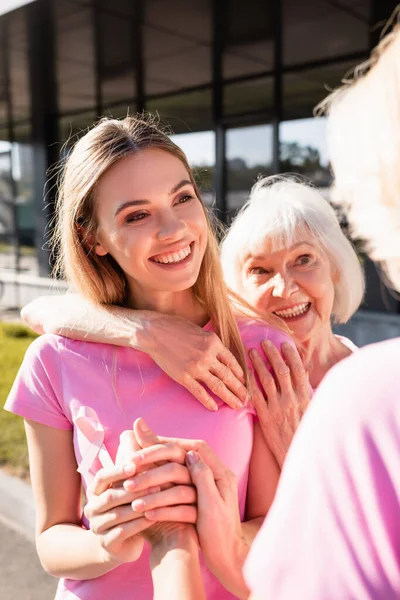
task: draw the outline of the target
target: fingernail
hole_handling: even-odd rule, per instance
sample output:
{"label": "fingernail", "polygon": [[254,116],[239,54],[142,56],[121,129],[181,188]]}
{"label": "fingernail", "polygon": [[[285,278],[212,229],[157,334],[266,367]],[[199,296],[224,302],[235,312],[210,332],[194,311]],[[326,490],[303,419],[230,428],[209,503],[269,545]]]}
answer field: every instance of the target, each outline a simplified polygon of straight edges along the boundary
{"label": "fingernail", "polygon": [[136,511],[140,511],[144,509],[145,503],[142,499],[136,499],[138,500],[134,500],[131,504],[133,510]]}
{"label": "fingernail", "polygon": [[292,348],[291,344],[287,342],[283,342],[282,344],[282,348],[285,350],[290,350]]}
{"label": "fingernail", "polygon": [[147,425],[144,420],[141,419],[138,424],[139,429],[144,433],[146,433],[150,430],[149,429]]}
{"label": "fingernail", "polygon": [[152,510],[145,511],[144,516],[150,520],[156,517],[156,512],[154,509]]}
{"label": "fingernail", "polygon": [[132,491],[136,486],[136,484],[135,480],[128,480],[123,483],[124,488],[128,491]]}
{"label": "fingernail", "polygon": [[186,456],[187,463],[190,465],[192,465],[196,464],[199,460],[199,455],[195,452],[193,451],[189,451]]}
{"label": "fingernail", "polygon": [[234,408],[239,410],[240,409],[243,407],[243,403],[241,401],[237,400],[233,402],[233,406]]}
{"label": "fingernail", "polygon": [[269,347],[272,347],[273,345],[273,344],[270,340],[266,339],[268,340],[264,340],[263,343],[264,344]]}
{"label": "fingernail", "polygon": [[256,356],[256,354],[255,349],[251,349],[250,351],[249,349],[249,353],[250,357]]}
{"label": "fingernail", "polygon": [[218,406],[216,402],[210,402],[209,405],[209,409],[215,412],[219,411],[218,410]]}
{"label": "fingernail", "polygon": [[136,465],[133,463],[129,463],[125,465],[124,464],[123,469],[124,473],[129,476],[135,474],[136,470]]}

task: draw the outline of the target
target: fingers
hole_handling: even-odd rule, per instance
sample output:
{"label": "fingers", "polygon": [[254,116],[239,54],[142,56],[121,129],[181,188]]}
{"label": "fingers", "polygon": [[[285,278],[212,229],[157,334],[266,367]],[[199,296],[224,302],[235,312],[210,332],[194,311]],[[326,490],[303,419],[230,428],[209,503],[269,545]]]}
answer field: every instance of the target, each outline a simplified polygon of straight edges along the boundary
{"label": "fingers", "polygon": [[131,505],[133,511],[142,513],[146,511],[161,507],[173,506],[174,505],[194,504],[197,498],[196,491],[192,486],[184,485],[178,485],[156,493],[145,495],[140,498],[133,501]]}
{"label": "fingers", "polygon": [[125,481],[123,485],[125,489],[130,492],[136,492],[156,486],[161,486],[164,484],[183,484],[187,485],[191,484],[190,475],[187,468],[174,462],[170,462],[150,470],[140,473],[133,478]]}
{"label": "fingers", "polygon": [[[220,362],[227,366],[234,376],[236,378],[244,385],[245,381],[244,373],[242,368],[233,354],[224,346],[223,347],[217,356]],[[246,398],[244,396],[243,402]]]}
{"label": "fingers", "polygon": [[148,520],[160,522],[165,521],[172,522],[191,523],[195,524],[197,521],[197,510],[196,506],[186,505],[175,506],[152,509],[145,512],[145,516]]}
{"label": "fingers", "polygon": [[269,340],[262,341],[262,347],[270,363],[273,370],[281,391],[285,394],[288,393],[292,390],[291,373],[290,369],[273,343]]}
{"label": "fingers", "polygon": [[[264,360],[256,349],[252,349],[249,353],[252,363],[258,376],[259,380],[267,399],[264,403],[272,406],[273,407],[278,401],[276,384],[274,378],[267,367]],[[254,377],[254,381],[252,378],[253,385],[252,392],[255,400],[260,400],[260,396],[257,392],[258,385]],[[258,404],[261,409],[260,402],[258,403]]]}
{"label": "fingers", "polygon": [[115,464],[120,465],[127,464],[131,462],[132,456],[140,447],[136,440],[135,433],[131,430],[126,430],[121,433],[120,438],[120,443],[118,449]]}
{"label": "fingers", "polygon": [[134,421],[133,427],[133,434],[138,446],[137,450],[141,450],[143,448],[147,448],[159,443],[159,439],[156,434],[152,431],[146,422],[143,418],[139,418]]}
{"label": "fingers", "polygon": [[224,394],[219,397],[232,408],[237,409],[241,408],[247,397],[247,389],[241,382],[223,362],[216,361],[216,363],[210,367],[210,372],[222,381],[222,382],[233,396],[234,401],[232,403],[232,396],[229,394]]}
{"label": "fingers", "polygon": [[157,462],[166,461],[172,461],[183,465],[185,464],[186,452],[182,446],[175,442],[167,442],[163,444],[158,443],[150,447],[143,449],[135,454],[133,461],[138,467],[142,468],[147,465]]}
{"label": "fingers", "polygon": [[97,473],[91,485],[88,490],[88,494],[96,495],[100,495],[112,485],[133,476],[137,471],[136,465],[132,463],[127,464],[105,469],[100,469]]}
{"label": "fingers", "polygon": [[186,388],[203,406],[209,410],[214,412],[218,411],[218,405],[215,401],[201,384],[193,378],[188,375],[183,379],[182,383]]}
{"label": "fingers", "polygon": [[133,520],[143,517],[143,513],[133,512],[131,504],[127,504],[120,506],[101,514],[97,514],[90,517],[90,511],[85,511],[85,515],[89,520],[90,526],[90,530],[97,535],[100,535],[105,533],[112,528]]}
{"label": "fingers", "polygon": [[220,495],[215,481],[213,472],[209,466],[205,463],[197,452],[190,451],[187,456],[187,465],[193,482],[197,490],[198,505],[203,513],[206,510],[212,510],[214,504],[220,500]]}
{"label": "fingers", "polygon": [[308,379],[307,372],[301,359],[297,349],[290,344],[284,343],[281,347],[286,362],[290,369],[293,382],[296,389],[301,389],[309,385]]}
{"label": "fingers", "polygon": [[[232,408],[238,409],[242,407],[242,402],[229,390],[225,384],[219,377],[220,376],[215,376],[210,369],[203,378],[205,385],[217,396]],[[221,372],[221,369],[218,370]]]}
{"label": "fingers", "polygon": [[[146,518],[142,516],[118,525],[112,528],[104,534],[104,546],[110,545],[116,542],[120,544],[129,538],[139,534],[144,531],[154,523]],[[131,520],[133,514],[131,510]]]}

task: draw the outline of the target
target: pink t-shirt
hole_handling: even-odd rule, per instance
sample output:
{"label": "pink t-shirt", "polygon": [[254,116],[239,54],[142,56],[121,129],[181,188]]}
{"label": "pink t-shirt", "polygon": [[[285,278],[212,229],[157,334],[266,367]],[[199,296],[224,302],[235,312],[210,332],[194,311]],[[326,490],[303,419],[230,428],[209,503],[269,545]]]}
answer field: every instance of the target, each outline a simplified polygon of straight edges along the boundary
{"label": "pink t-shirt", "polygon": [[289,450],[274,503],[251,549],[245,568],[245,578],[256,600],[399,600],[400,593],[400,338],[366,347],[333,368],[320,385]]}
{"label": "pink t-shirt", "polygon": [[[147,354],[132,349],[72,340],[53,335],[44,335],[31,343],[5,406],[6,409],[24,417],[52,427],[66,430],[74,429],[74,449],[85,489],[101,466],[100,455],[90,456],[93,446],[88,442],[87,431],[82,426],[82,417],[90,415],[90,422],[100,436],[104,430],[104,448],[114,462],[122,431],[131,428],[135,418],[142,417],[158,435],[205,440],[219,457],[237,476],[240,512],[242,520],[244,515],[249,464],[252,450],[254,411],[250,406],[240,411],[232,410],[216,398],[219,406],[219,412],[209,412],[184,388],[168,377]],[[153,596],[151,576],[149,568],[149,551],[147,547],[138,561],[123,565],[100,577],[85,581],[61,579],[55,599],[60,600],[74,598],[91,600],[117,598],[121,600],[151,600]],[[259,323],[247,321],[240,324],[241,335],[246,348],[260,348],[260,342],[267,337],[279,347],[286,336]],[[227,600],[234,597],[225,590],[206,567],[202,564],[203,576],[208,600]],[[82,524],[87,527],[87,521],[82,516]]]}

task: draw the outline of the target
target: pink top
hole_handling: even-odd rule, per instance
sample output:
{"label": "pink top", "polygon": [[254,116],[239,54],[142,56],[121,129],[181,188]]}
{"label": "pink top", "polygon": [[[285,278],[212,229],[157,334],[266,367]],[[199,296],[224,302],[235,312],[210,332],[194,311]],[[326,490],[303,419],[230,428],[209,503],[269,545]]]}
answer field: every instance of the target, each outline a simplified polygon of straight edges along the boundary
{"label": "pink top", "polygon": [[[115,461],[121,431],[131,428],[135,418],[143,417],[156,433],[165,436],[204,439],[219,457],[237,475],[240,512],[242,520],[244,515],[249,464],[252,449],[254,412],[250,406],[240,411],[234,411],[217,399],[219,411],[215,413],[207,410],[184,388],[168,377],[147,354],[132,349],[72,340],[53,335],[43,335],[30,346],[4,408],[24,417],[52,427],[67,430],[74,428],[74,449],[85,489],[101,465],[100,460],[109,457]],[[147,547],[138,561],[123,565],[100,577],[88,581],[60,580],[56,600],[75,598],[91,600],[117,598],[121,600],[151,600],[153,595]],[[285,335],[259,323],[245,321],[240,326],[243,342],[248,349],[255,347],[260,350],[260,342],[267,337],[279,347],[287,339]],[[234,597],[224,589],[204,565],[203,574],[208,600],[227,600]],[[89,443],[88,438],[92,435],[96,436],[97,446]],[[87,527],[88,523],[82,515],[82,524]]]}
{"label": "pink top", "polygon": [[366,347],[337,365],[328,374],[319,387],[288,453],[274,503],[252,548],[244,570],[247,581],[256,600],[398,600],[400,596],[400,396],[400,338]]}

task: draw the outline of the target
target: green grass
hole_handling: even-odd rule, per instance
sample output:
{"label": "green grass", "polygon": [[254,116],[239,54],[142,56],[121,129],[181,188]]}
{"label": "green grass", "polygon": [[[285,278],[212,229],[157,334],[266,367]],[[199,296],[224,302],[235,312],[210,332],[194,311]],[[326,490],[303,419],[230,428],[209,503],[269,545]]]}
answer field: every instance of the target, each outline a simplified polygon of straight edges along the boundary
{"label": "green grass", "polygon": [[2,409],[27,348],[36,336],[31,330],[20,324],[0,323],[0,448],[0,467],[5,466],[17,475],[24,477],[28,475],[28,456],[24,430],[23,419]]}

